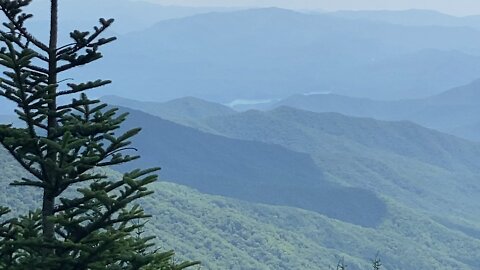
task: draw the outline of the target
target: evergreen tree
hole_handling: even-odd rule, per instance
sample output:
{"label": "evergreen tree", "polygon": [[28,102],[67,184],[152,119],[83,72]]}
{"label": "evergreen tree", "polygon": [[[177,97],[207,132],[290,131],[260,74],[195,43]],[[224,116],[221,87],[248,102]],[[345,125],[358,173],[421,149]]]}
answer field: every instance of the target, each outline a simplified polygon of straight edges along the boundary
{"label": "evergreen tree", "polygon": [[26,23],[33,16],[22,11],[30,4],[32,0],[0,0],[0,8],[4,15],[4,30],[0,30],[0,40],[4,45],[0,51],[0,64],[5,72],[0,81],[0,95],[16,104],[16,113],[25,126],[0,125],[0,143],[31,176],[13,181],[12,185],[20,187],[33,187],[43,190],[42,208],[23,217],[7,219],[9,209],[0,208],[0,265],[1,269],[111,269],[183,269],[196,264],[188,262],[177,264],[173,262],[173,252],[159,252],[153,248],[152,238],[135,233],[144,226],[143,220],[149,217],[135,201],[151,194],[147,187],[158,178],[154,173],[158,169],[137,170],[124,174],[121,179],[113,179],[107,176],[101,168],[126,163],[139,157],[123,154],[131,149],[129,140],[141,130],[135,129],[118,135],[118,129],[127,116],[97,100],[89,99],[85,92],[111,83],[105,79],[81,83],[67,82],[64,73],[102,58],[100,48],[116,39],[99,37],[113,24],[113,19],[100,19],[99,24],[91,32],[73,31],[70,35],[72,42],[63,46],[58,46],[58,0],[51,0],[51,15],[49,40],[46,44],[29,32]]}
{"label": "evergreen tree", "polygon": [[382,266],[382,264],[378,254],[377,255],[372,261],[372,264],[373,270],[380,270]]}

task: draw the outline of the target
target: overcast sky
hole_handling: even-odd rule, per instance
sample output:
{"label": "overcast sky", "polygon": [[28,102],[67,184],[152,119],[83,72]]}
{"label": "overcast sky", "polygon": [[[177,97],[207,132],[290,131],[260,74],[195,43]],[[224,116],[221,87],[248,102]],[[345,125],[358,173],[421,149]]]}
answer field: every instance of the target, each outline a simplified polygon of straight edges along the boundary
{"label": "overcast sky", "polygon": [[262,6],[273,6],[298,9],[316,9],[333,10],[346,9],[350,10],[365,9],[430,9],[456,15],[467,15],[480,14],[480,0],[146,0],[148,1],[171,5],[206,6],[230,6],[228,7],[245,6],[253,7]]}

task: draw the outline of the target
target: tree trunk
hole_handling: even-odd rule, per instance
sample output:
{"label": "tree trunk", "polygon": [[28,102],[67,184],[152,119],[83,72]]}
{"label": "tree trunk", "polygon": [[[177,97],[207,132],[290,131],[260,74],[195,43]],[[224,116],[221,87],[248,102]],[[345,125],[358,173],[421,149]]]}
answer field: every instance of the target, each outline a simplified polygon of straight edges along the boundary
{"label": "tree trunk", "polygon": [[[55,197],[54,189],[57,184],[57,176],[53,169],[47,168],[46,175],[45,175],[48,182],[43,194],[42,223],[43,235],[46,240],[50,241],[54,239],[54,223],[48,219],[54,215]],[[57,85],[57,55],[56,57],[58,38],[58,0],[51,0],[50,38],[49,43],[49,50],[48,85]],[[56,100],[55,95],[58,87],[54,87],[48,92],[52,98],[48,104],[49,113],[48,118],[48,138],[53,139],[55,135],[55,131],[57,127],[56,106]],[[57,158],[57,154],[55,150],[48,147],[46,158],[55,162]]]}
{"label": "tree trunk", "polygon": [[43,234],[44,238],[48,241],[50,241],[54,239],[54,223],[48,219],[54,215],[55,198],[51,193],[51,192],[45,189],[44,191],[43,198],[42,214]]}

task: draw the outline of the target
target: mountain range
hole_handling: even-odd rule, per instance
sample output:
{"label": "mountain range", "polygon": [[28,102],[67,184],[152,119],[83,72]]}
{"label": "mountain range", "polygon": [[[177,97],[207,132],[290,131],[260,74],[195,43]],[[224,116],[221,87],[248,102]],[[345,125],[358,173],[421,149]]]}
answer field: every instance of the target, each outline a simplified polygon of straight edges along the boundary
{"label": "mountain range", "polygon": [[[109,34],[119,34],[119,40],[107,49],[106,60],[76,74],[64,74],[65,78],[95,79],[99,70],[115,82],[101,93],[113,94],[100,99],[130,115],[118,132],[140,127],[142,131],[127,150],[142,155],[141,159],[104,170],[110,178],[136,168],[161,167],[160,181],[150,186],[156,193],[140,202],[153,217],[147,225],[148,233],[156,236],[160,249],[175,249],[180,259],[201,260],[205,269],[263,270],[326,269],[344,256],[351,270],[367,269],[377,251],[387,270],[415,269],[480,270],[480,181],[480,113],[480,80],[474,81],[480,73],[480,29],[477,17],[455,17],[428,11],[377,11],[305,13],[275,8],[234,11],[214,8],[163,7],[145,2],[87,0],[80,5],[64,2],[63,32],[71,26],[88,26],[82,15],[93,5],[118,8],[108,10],[120,22]],[[38,190],[12,187],[7,184],[26,175],[5,150],[0,146],[0,206],[10,206],[19,215],[38,208],[41,195]],[[0,98],[0,123],[21,124],[12,114],[12,108]],[[34,19],[34,31],[43,30],[42,9],[48,1],[38,0],[33,8],[41,14]],[[261,110],[237,111],[238,107],[222,104],[248,104],[251,109],[259,99]]]}
{"label": "mountain range", "polygon": [[339,95],[331,94],[295,95],[270,105],[270,107],[287,106],[317,112],[336,112],[353,116],[367,117],[385,120],[405,120],[412,121],[416,123],[461,137],[476,141],[480,140],[480,134],[478,131],[480,120],[480,80],[477,80],[461,87],[457,87],[433,96],[421,99],[413,99],[393,101],[384,101],[368,99],[354,98]]}
{"label": "mountain range", "polygon": [[[74,29],[89,30],[96,21],[86,21],[82,16],[91,5],[104,7],[115,5],[116,9],[98,8],[103,11],[91,17],[115,17],[117,21],[109,34],[118,36],[118,41],[106,48],[104,61],[96,64],[94,69],[82,69],[78,74],[65,74],[65,79],[73,77],[83,80],[97,79],[95,70],[102,69],[105,75],[116,83],[106,89],[108,93],[134,98],[140,94],[156,101],[164,101],[183,96],[193,96],[224,103],[239,99],[282,99],[292,95],[311,92],[329,92],[341,95],[385,100],[427,97],[476,79],[480,73],[480,30],[471,23],[449,23],[450,20],[469,21],[475,18],[460,18],[437,14],[438,18],[428,25],[420,21],[429,21],[432,14],[422,11],[385,12],[385,17],[416,17],[419,22],[410,24],[380,19],[368,19],[368,12],[304,13],[275,8],[240,10],[209,8],[168,7],[140,1],[96,1],[90,0],[81,2],[67,1],[62,4],[62,41],[68,42],[68,32]],[[44,28],[46,1],[35,1],[33,9],[38,14],[30,25],[35,33],[46,35]],[[382,12],[372,12],[382,17]]]}
{"label": "mountain range", "polygon": [[[381,99],[414,98],[425,97],[477,79],[480,72],[480,61],[479,54],[480,36],[478,30],[467,27],[423,26],[406,26],[358,19],[354,20],[326,14],[307,14],[286,10],[271,8],[201,14],[188,17],[162,21],[145,30],[119,36],[119,40],[110,46],[104,60],[95,67],[104,71],[107,78],[111,78],[115,83],[106,89],[107,93],[127,97],[148,96],[150,100],[163,101],[183,96],[193,96],[224,103],[237,99],[274,99],[307,92],[330,92],[343,95]],[[96,79],[94,70],[86,69],[71,76],[86,79]]]}
{"label": "mountain range", "polygon": [[[479,214],[477,207],[478,199],[476,193],[480,188],[477,180],[480,172],[480,145],[475,143],[419,126],[410,122],[392,122],[346,116],[335,113],[315,113],[287,107],[281,107],[271,111],[251,111],[233,114],[229,113],[197,118],[194,128],[236,139],[256,141],[283,146],[291,150],[310,155],[327,180],[349,187],[365,188],[393,198],[410,207],[423,211],[434,218],[439,218],[443,224],[450,226],[459,225],[465,232],[476,234],[480,231],[476,224]],[[196,105],[191,107],[208,106],[212,104],[198,99],[187,98],[191,103],[196,100]],[[171,108],[166,117],[178,111],[179,119],[185,109]],[[124,103],[116,105],[135,104],[123,98]],[[183,100],[171,101],[178,104],[185,104]],[[469,221],[463,224],[460,220],[464,220],[468,216]],[[148,108],[139,104],[136,109]],[[161,110],[153,111],[145,111],[154,114]],[[162,103],[158,103],[157,108],[163,107]]]}
{"label": "mountain range", "polygon": [[[220,105],[191,98],[167,103],[178,105],[169,107],[168,114],[173,116],[176,109],[179,113],[178,119],[183,119],[182,114],[194,117],[188,107],[209,113],[198,122],[217,132],[212,134],[164,120],[159,117],[126,108],[120,110],[131,113],[125,129],[141,125],[143,130],[134,144],[144,158],[132,167],[162,166],[161,179],[194,187],[200,191],[175,184],[163,183],[154,184],[155,195],[141,203],[154,217],[149,224],[149,232],[158,237],[159,245],[165,249],[175,248],[180,258],[203,260],[205,269],[299,269],[333,265],[339,257],[344,257],[352,270],[365,269],[378,250],[386,269],[477,269],[479,260],[477,251],[480,247],[480,234],[478,228],[478,204],[475,195],[478,191],[476,170],[478,145],[408,123],[400,122],[388,122],[348,117],[333,113],[321,114],[284,107],[268,112],[252,111],[232,114],[230,110],[219,110]],[[1,191],[0,205],[9,205],[21,212],[33,207],[39,194],[33,191],[27,196],[18,189],[5,185],[24,173],[4,151],[0,149]],[[365,224],[361,217],[372,219],[371,201],[383,204],[382,214],[375,224]],[[314,210],[301,204],[302,200],[319,203]],[[309,197],[307,189],[322,198]],[[280,194],[281,202],[264,199],[274,196],[278,200]],[[330,207],[333,212],[321,211],[322,207]],[[341,211],[342,205],[347,206],[350,213]],[[337,214],[349,214],[351,219],[343,218]],[[218,194],[242,200],[204,194]],[[301,201],[287,201],[294,196]],[[116,168],[125,171],[131,167]],[[376,193],[365,192],[367,188]],[[354,194],[343,191],[354,190]],[[257,204],[260,202],[277,205]]]}
{"label": "mountain range", "polygon": [[[161,178],[178,184],[159,183],[154,185],[156,195],[142,204],[155,217],[149,225],[150,231],[159,238],[160,245],[165,248],[174,247],[182,258],[203,260],[207,269],[295,269],[335,263],[337,256],[344,256],[352,269],[363,269],[378,250],[387,269],[423,268],[450,269],[478,269],[480,237],[478,205],[479,145],[406,122],[391,122],[345,116],[334,113],[316,113],[285,107],[266,112],[254,111],[239,113],[217,104],[194,98],[186,98],[165,103],[125,101],[152,114],[123,107],[122,111],[131,113],[125,129],[141,125],[144,129],[134,143],[143,157],[139,163],[115,169],[126,170],[136,167],[162,166]],[[26,196],[18,190],[5,184],[22,175],[22,170],[0,149],[1,181],[2,196],[0,203],[22,211],[35,206],[36,193]],[[159,118],[163,114],[174,120],[179,118],[183,125]],[[184,119],[197,122],[197,127],[189,127]],[[126,99],[109,97],[118,102]]]}
{"label": "mountain range", "polygon": [[[115,22],[112,26],[111,31],[118,34],[123,34],[146,29],[163,20],[186,17],[203,13],[226,11],[233,10],[229,8],[213,7],[196,7],[174,6],[167,6],[144,1],[118,0],[104,0],[100,1],[90,0],[79,1],[69,0],[64,0],[60,5],[59,23],[60,30],[64,35],[76,29],[85,31],[91,29],[99,18],[115,18]],[[32,2],[27,11],[35,14],[32,22],[29,26],[39,33],[44,32],[45,28],[48,24],[49,1],[43,0],[37,0]],[[89,13],[88,17],[84,15]]]}

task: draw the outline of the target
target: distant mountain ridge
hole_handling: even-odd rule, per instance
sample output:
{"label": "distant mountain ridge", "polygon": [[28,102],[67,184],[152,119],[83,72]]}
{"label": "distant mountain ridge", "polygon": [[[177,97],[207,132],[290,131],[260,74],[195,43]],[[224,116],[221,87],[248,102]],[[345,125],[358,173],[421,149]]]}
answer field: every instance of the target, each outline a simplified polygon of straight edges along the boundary
{"label": "distant mountain ridge", "polygon": [[157,102],[140,101],[114,96],[106,96],[101,98],[102,101],[110,104],[117,105],[149,113],[149,114],[159,116],[164,119],[194,127],[201,128],[198,124],[198,120],[214,116],[227,115],[237,113],[234,110],[226,106],[216,103],[207,101],[193,97],[185,97],[161,103]]}
{"label": "distant mountain ridge", "polygon": [[412,9],[408,10],[400,10],[398,11],[390,10],[350,11],[346,10],[327,13],[336,16],[352,19],[365,19],[374,21],[378,21],[410,26],[424,26],[435,25],[451,27],[470,27],[480,29],[480,16],[476,15],[459,17],[446,14],[437,11],[417,9]]}
{"label": "distant mountain ridge", "polygon": [[406,120],[415,122],[419,124],[468,139],[480,141],[480,133],[474,132],[476,124],[480,122],[480,80],[476,80],[469,84],[455,88],[427,98],[393,101],[382,101],[349,97],[331,94],[321,95],[296,95],[292,96],[272,105],[272,107],[287,106],[317,112],[336,112],[353,116],[367,117],[385,120]]}
{"label": "distant mountain ridge", "polygon": [[[154,100],[163,101],[182,96],[193,96],[222,103],[226,103],[236,99],[275,99],[306,92],[325,91],[350,96],[388,99],[424,97],[438,93],[439,89],[448,88],[467,83],[480,75],[480,31],[469,27],[415,26],[406,26],[363,20],[346,19],[326,14],[313,15],[272,8],[202,14],[185,18],[163,21],[146,30],[121,36],[118,41],[110,46],[104,61],[98,65],[115,84],[105,89],[109,93],[126,97],[147,96]],[[83,69],[78,78],[95,78],[95,72]],[[128,68],[124,68],[124,63],[129,63]],[[131,76],[139,79],[130,81]]]}
{"label": "distant mountain ridge", "polygon": [[[163,5],[146,1],[116,0],[101,0],[103,1],[89,0],[78,1],[72,0],[63,0],[60,6],[61,12],[59,16],[60,24],[60,30],[66,34],[70,31],[80,28],[79,30],[87,30],[94,26],[98,18],[113,18],[116,20],[111,29],[114,33],[123,34],[134,31],[139,31],[147,28],[163,20],[186,17],[203,13],[227,11],[235,9],[216,7],[187,7],[181,6]],[[33,27],[44,32],[39,26],[45,26],[41,24],[47,24],[48,16],[49,1],[43,0],[34,0],[28,10],[35,14]],[[89,19],[86,19],[85,14],[89,14]],[[94,4],[97,8],[95,9],[91,8]]]}

